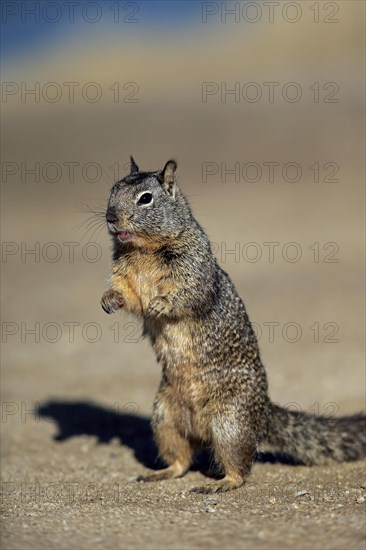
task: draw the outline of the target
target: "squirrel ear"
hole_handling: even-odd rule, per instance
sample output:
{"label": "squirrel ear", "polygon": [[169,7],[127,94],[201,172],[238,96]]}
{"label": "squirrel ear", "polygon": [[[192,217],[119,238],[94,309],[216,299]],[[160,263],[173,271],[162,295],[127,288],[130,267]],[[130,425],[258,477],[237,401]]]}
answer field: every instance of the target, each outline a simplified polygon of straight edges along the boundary
{"label": "squirrel ear", "polygon": [[174,198],[175,194],[176,186],[176,179],[175,172],[177,168],[177,163],[173,160],[169,160],[165,165],[162,171],[158,172],[158,178],[165,192]]}
{"label": "squirrel ear", "polygon": [[139,168],[135,162],[132,156],[130,156],[130,174],[135,174],[139,172]]}

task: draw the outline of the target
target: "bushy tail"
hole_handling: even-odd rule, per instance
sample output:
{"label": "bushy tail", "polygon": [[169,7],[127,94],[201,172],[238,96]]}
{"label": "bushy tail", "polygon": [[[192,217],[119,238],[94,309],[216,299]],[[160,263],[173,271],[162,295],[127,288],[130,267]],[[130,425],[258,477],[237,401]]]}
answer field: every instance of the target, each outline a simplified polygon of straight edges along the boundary
{"label": "bushy tail", "polygon": [[284,409],[272,403],[269,428],[267,440],[275,450],[292,456],[298,462],[309,465],[328,463],[331,459],[339,462],[355,460],[366,456],[366,414],[357,414],[352,416],[331,418],[313,415],[306,413]]}

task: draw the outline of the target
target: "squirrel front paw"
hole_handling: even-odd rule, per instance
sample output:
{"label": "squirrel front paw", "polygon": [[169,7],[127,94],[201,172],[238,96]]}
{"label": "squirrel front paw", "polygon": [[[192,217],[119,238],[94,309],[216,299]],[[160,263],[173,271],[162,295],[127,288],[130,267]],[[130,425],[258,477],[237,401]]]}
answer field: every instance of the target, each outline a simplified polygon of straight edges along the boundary
{"label": "squirrel front paw", "polygon": [[168,315],[171,311],[171,305],[166,297],[157,297],[153,298],[150,302],[146,311],[146,316],[150,318],[158,318],[163,315]]}
{"label": "squirrel front paw", "polygon": [[124,304],[124,300],[122,294],[112,289],[108,289],[110,290],[105,291],[102,297],[101,301],[101,305],[103,309],[106,313],[111,314],[118,310],[122,308]]}

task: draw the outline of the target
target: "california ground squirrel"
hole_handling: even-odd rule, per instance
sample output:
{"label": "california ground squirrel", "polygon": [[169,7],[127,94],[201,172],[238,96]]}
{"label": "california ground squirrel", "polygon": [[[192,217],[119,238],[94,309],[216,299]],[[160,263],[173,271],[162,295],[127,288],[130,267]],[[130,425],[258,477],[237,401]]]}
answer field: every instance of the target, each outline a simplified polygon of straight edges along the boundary
{"label": "california ground squirrel", "polygon": [[272,403],[268,395],[266,373],[261,360],[257,340],[243,303],[228,275],[221,269],[213,255],[208,237],[194,218],[188,203],[176,181],[176,162],[170,159],[161,171],[141,172],[131,156],[131,173],[113,186],[106,214],[109,231],[113,239],[113,265],[110,289],[104,293],[101,303],[107,314],[123,308],[142,319],[144,335],[148,336],[162,369],[162,378],[153,408],[152,425],[159,452],[168,467],[139,477],[143,482],[183,476],[191,466],[194,450],[199,447],[212,448],[216,461],[224,468],[225,476],[222,480],[191,490],[201,492],[221,492],[241,486],[250,472],[257,447],[266,441],[276,450],[290,455],[304,464],[321,464],[330,460],[343,461],[357,459],[366,454],[366,416],[362,414],[330,419],[284,409]]}

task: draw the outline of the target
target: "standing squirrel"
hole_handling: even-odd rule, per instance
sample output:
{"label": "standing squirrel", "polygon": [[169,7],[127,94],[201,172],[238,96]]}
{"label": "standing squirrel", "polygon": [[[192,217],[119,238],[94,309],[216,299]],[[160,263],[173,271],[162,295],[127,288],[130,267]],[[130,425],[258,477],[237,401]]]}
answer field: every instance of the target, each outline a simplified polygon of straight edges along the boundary
{"label": "standing squirrel", "polygon": [[304,464],[322,464],[331,459],[338,461],[354,460],[366,455],[366,416],[362,414],[332,419],[284,409],[272,403],[268,395],[266,372],[261,360],[257,340],[244,305],[228,275],[219,266],[212,252],[208,237],[193,216],[189,205],[176,180],[176,162],[170,159],[161,171],[141,172],[131,156],[131,173],[112,187],[106,214],[108,228],[113,240],[113,256],[111,286],[102,296],[101,305],[108,314],[123,308],[143,320],[143,334],[148,336],[162,369],[162,378],[154,403],[152,421],[153,431],[160,455],[169,467],[138,477],[139,482],[181,477],[189,470],[196,447],[211,447],[215,458],[225,471],[225,477],[208,485],[191,489],[196,492],[221,492],[240,487],[250,473],[256,450],[261,443],[267,442],[276,450],[287,454]]}

